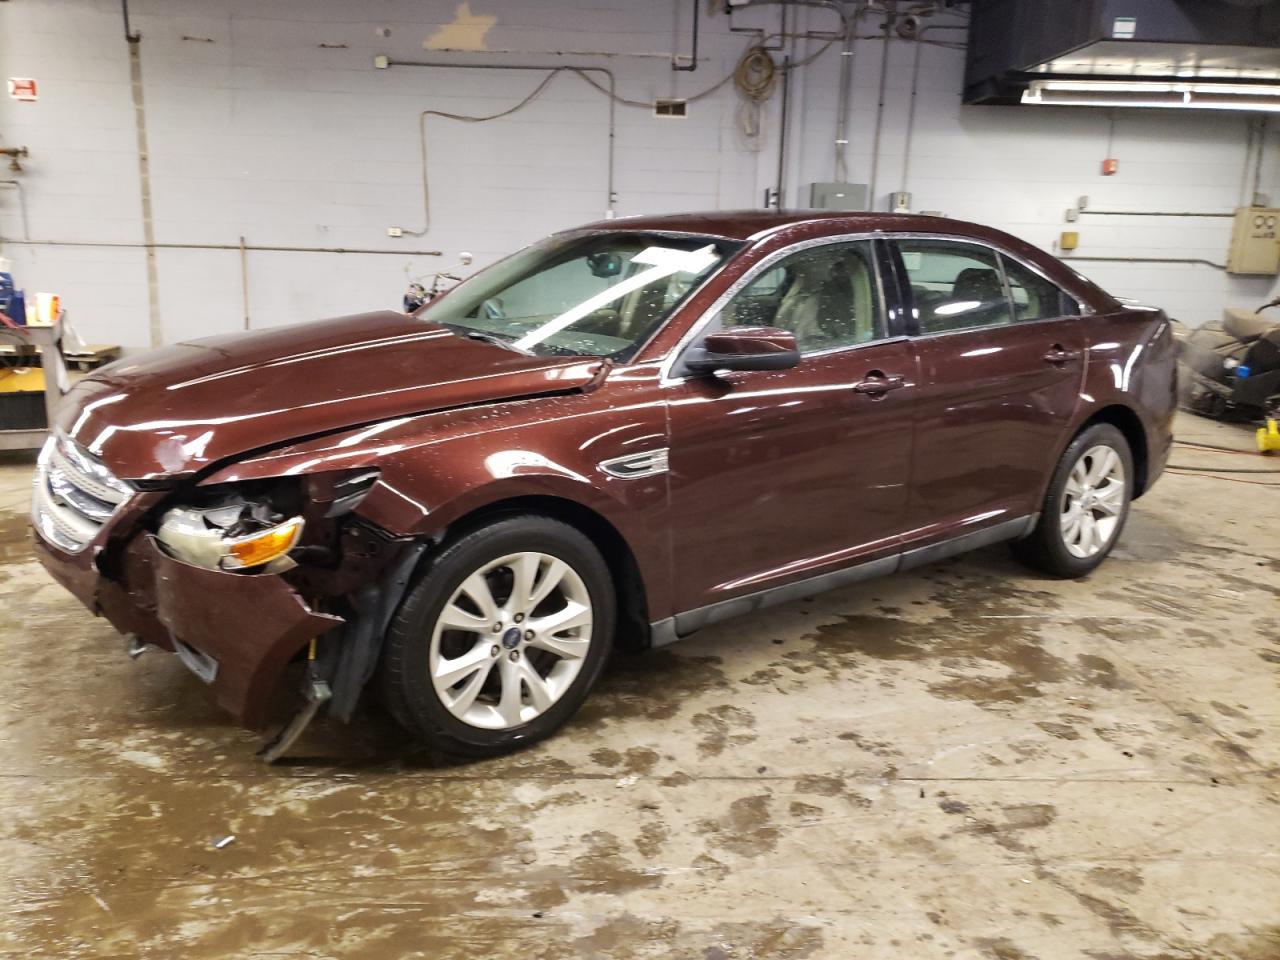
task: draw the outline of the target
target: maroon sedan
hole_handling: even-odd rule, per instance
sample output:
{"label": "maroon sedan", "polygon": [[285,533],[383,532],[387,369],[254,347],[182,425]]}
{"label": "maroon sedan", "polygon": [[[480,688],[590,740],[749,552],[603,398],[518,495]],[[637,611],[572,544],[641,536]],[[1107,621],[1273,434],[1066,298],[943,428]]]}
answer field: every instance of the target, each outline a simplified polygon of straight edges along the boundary
{"label": "maroon sedan", "polygon": [[1132,499],[1150,488],[1168,456],[1175,399],[1173,338],[1160,310],[1123,305],[1052,257],[1008,235],[972,224],[912,216],[744,212],[613,220],[558,234],[486,269],[412,315],[382,312],[179,344],[105,367],[72,390],[39,462],[32,513],[38,551],[50,573],[143,650],[148,643],[175,652],[246,724],[259,725],[291,661],[304,662],[306,703],[286,741],[321,707],[346,720],[372,680],[406,728],[451,753],[491,755],[548,735],[582,704],[614,645],[661,646],[724,618],[1004,540],[1040,571],[1072,578],[1094,570],[1118,540]]}

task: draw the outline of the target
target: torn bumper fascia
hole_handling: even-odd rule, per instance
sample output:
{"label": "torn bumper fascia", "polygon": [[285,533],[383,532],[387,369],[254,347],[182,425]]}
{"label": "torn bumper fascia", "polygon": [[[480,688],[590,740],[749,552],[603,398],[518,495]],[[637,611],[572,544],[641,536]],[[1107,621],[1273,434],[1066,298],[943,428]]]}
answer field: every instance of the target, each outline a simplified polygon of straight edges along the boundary
{"label": "torn bumper fascia", "polygon": [[287,582],[277,575],[232,573],[193,566],[166,555],[151,535],[140,531],[121,547],[112,565],[117,575],[110,579],[99,571],[91,549],[72,557],[33,537],[37,557],[53,577],[96,614],[105,617],[120,633],[133,634],[161,648],[177,651],[175,640],[217,663],[210,685],[218,704],[250,728],[262,727],[285,666],[310,639],[344,624],[342,618],[313,611]]}

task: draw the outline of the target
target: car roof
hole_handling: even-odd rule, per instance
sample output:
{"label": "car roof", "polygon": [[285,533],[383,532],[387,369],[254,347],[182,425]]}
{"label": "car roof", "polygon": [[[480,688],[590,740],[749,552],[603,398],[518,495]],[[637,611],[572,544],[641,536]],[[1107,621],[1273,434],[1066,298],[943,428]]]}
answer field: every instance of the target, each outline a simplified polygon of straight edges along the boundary
{"label": "car roof", "polygon": [[741,241],[752,239],[779,228],[801,224],[811,225],[820,233],[822,226],[828,226],[831,233],[862,232],[909,232],[916,231],[955,234],[963,236],[990,236],[993,231],[980,225],[947,218],[910,214],[841,211],[744,209],[739,210],[694,212],[664,215],[640,215],[597,221],[577,229],[609,231],[624,230],[688,233]]}
{"label": "car roof", "polygon": [[1100,313],[1119,309],[1119,303],[1109,294],[1061,260],[1006,232],[977,223],[947,218],[915,214],[845,211],[744,209],[740,210],[696,212],[665,215],[640,215],[597,221],[575,230],[607,232],[630,231],[691,234],[738,242],[759,240],[776,233],[786,233],[783,243],[801,236],[808,237],[881,232],[886,234],[913,233],[944,235],[983,242],[1010,252],[1035,265],[1053,281]]}

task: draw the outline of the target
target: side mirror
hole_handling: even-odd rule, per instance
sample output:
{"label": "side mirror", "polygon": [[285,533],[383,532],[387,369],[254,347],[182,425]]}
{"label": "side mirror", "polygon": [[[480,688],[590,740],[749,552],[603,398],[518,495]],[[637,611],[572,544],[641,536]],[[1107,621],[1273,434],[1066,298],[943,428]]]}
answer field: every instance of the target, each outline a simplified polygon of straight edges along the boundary
{"label": "side mirror", "polygon": [[691,349],[685,358],[684,365],[694,373],[713,373],[719,370],[781,370],[795,367],[801,360],[794,333],[771,327],[739,327],[708,334],[704,339],[701,346]]}

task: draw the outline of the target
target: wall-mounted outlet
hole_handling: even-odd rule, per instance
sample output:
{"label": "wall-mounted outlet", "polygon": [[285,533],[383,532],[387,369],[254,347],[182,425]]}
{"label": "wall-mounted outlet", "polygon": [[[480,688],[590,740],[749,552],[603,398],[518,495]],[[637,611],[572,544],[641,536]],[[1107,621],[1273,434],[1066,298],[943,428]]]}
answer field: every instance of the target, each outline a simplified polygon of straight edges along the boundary
{"label": "wall-mounted outlet", "polygon": [[403,229],[397,226],[391,226],[387,228],[387,236],[393,238],[399,238],[403,236]]}
{"label": "wall-mounted outlet", "polygon": [[389,57],[386,55],[376,55],[373,60],[373,64],[376,69],[387,69],[389,66]]}
{"label": "wall-mounted outlet", "polygon": [[1078,221],[1080,213],[1080,209],[1072,207],[1067,209],[1065,212],[1065,222],[1074,222]]}

